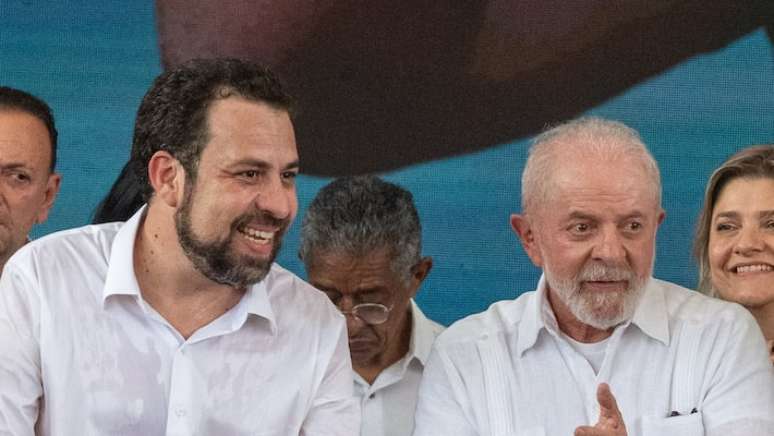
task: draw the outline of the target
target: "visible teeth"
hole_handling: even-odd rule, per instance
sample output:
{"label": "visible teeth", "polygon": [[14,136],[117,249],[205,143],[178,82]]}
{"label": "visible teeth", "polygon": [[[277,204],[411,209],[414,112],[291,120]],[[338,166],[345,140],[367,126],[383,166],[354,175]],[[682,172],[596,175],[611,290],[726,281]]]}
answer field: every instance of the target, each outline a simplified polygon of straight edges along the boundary
{"label": "visible teeth", "polygon": [[260,243],[264,243],[268,242],[272,240],[275,232],[270,232],[262,231],[245,227],[240,229],[241,233],[245,234],[250,239]]}
{"label": "visible teeth", "polygon": [[756,265],[752,265],[740,266],[736,268],[736,272],[740,274],[747,273],[760,272],[771,271],[774,269],[771,265],[761,264]]}

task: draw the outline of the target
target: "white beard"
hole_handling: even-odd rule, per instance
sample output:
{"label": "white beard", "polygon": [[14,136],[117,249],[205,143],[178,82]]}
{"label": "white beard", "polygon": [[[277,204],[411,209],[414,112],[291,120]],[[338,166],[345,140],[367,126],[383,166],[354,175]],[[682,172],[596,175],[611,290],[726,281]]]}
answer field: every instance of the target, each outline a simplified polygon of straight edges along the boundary
{"label": "white beard", "polygon": [[[596,262],[586,264],[575,277],[568,279],[559,278],[554,275],[547,264],[543,266],[547,284],[554,293],[568,308],[574,317],[584,324],[600,330],[605,330],[627,321],[632,318],[642,296],[649,276],[639,277],[627,266],[615,265],[607,265]],[[628,283],[627,289],[619,292],[595,292],[582,289],[582,283],[586,281],[619,281],[625,279]]]}

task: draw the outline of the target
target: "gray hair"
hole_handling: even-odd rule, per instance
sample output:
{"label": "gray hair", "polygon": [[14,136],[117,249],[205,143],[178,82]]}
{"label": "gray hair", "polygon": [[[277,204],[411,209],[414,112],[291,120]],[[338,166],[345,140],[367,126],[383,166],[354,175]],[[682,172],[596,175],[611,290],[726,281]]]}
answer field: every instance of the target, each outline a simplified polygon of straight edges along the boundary
{"label": "gray hair", "polygon": [[653,187],[657,203],[661,204],[661,185],[659,169],[655,160],[636,131],[622,123],[597,117],[583,117],[554,126],[537,136],[533,141],[522,177],[522,210],[528,214],[534,212],[538,205],[545,203],[548,199],[553,181],[552,176],[560,159],[571,159],[579,153],[612,160],[624,157],[633,158],[641,162]]}
{"label": "gray hair", "polygon": [[406,282],[411,279],[411,269],[420,260],[421,246],[421,226],[411,193],[399,186],[369,175],[338,178],[320,190],[307,210],[302,223],[299,256],[308,268],[314,261],[315,256],[325,256],[327,252],[357,256],[361,256],[374,250],[387,249],[392,256],[391,269]]}

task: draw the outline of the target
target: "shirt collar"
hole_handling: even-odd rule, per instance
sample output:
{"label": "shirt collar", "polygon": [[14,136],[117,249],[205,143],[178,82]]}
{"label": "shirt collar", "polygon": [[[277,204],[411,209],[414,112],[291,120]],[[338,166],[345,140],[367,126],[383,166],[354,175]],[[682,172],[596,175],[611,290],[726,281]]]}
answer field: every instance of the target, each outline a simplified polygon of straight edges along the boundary
{"label": "shirt collar", "polygon": [[669,345],[669,325],[664,290],[658,281],[651,277],[646,285],[645,289],[634,315],[632,319],[632,324],[636,325],[645,334],[661,342],[665,345]]}
{"label": "shirt collar", "polygon": [[[545,276],[541,275],[536,292],[531,296],[519,326],[519,337],[517,347],[517,351],[520,356],[528,349],[534,346],[542,328],[559,334],[558,324],[547,300]],[[669,341],[669,331],[664,291],[655,279],[649,278],[642,296],[631,322],[647,335],[667,345]]]}
{"label": "shirt collar", "polygon": [[427,318],[412,298],[411,300],[412,331],[409,348],[407,356],[409,360],[416,359],[424,366],[430,354],[431,348],[436,336],[435,328],[432,322]]}
{"label": "shirt collar", "polygon": [[274,279],[273,272],[274,264],[264,279],[257,283],[250,286],[246,293],[241,299],[237,309],[238,310],[237,319],[241,319],[243,323],[250,314],[263,318],[269,321],[271,332],[274,336],[277,332],[277,326],[275,314],[272,308],[270,299],[268,294]]}
{"label": "shirt collar", "polygon": [[537,341],[540,331],[548,326],[544,320],[546,317],[552,325],[556,326],[556,322],[552,312],[545,309],[550,308],[547,301],[544,275],[541,275],[536,292],[528,297],[527,306],[523,316],[519,324],[519,331],[517,347],[517,352],[520,357],[525,351],[534,346]]}
{"label": "shirt collar", "polygon": [[110,295],[127,295],[140,296],[140,291],[134,270],[133,258],[134,246],[138,229],[144,217],[147,206],[144,206],[127,221],[121,226],[112,243],[107,272],[103,289],[103,306]]}
{"label": "shirt collar", "polygon": [[[141,298],[141,293],[134,269],[133,258],[136,236],[145,215],[147,205],[144,205],[121,227],[113,240],[103,292],[103,306],[109,297],[115,295],[129,295]],[[249,313],[267,319],[270,323],[272,334],[276,333],[276,319],[269,300],[268,291],[274,280],[273,272],[274,266],[263,280],[251,286],[235,308],[236,312],[234,318],[241,324],[246,320]]]}

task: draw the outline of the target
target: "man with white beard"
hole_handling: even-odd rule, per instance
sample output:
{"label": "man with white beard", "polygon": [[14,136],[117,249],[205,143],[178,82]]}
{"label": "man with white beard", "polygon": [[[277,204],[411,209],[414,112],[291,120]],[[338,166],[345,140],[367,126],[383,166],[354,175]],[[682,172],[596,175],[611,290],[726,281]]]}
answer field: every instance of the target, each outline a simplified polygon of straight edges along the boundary
{"label": "man with white beard", "polygon": [[425,369],[416,415],[415,436],[542,435],[611,436],[650,435],[774,435],[774,372],[766,356],[763,338],[753,319],[739,306],[713,300],[679,286],[652,278],[656,231],[663,218],[659,169],[636,132],[620,123],[596,118],[581,118],[553,128],[535,139],[522,178],[523,213],[511,215],[511,224],[532,262],[544,271],[536,291],[526,293],[515,300],[496,303],[485,312],[457,322],[438,338]]}

